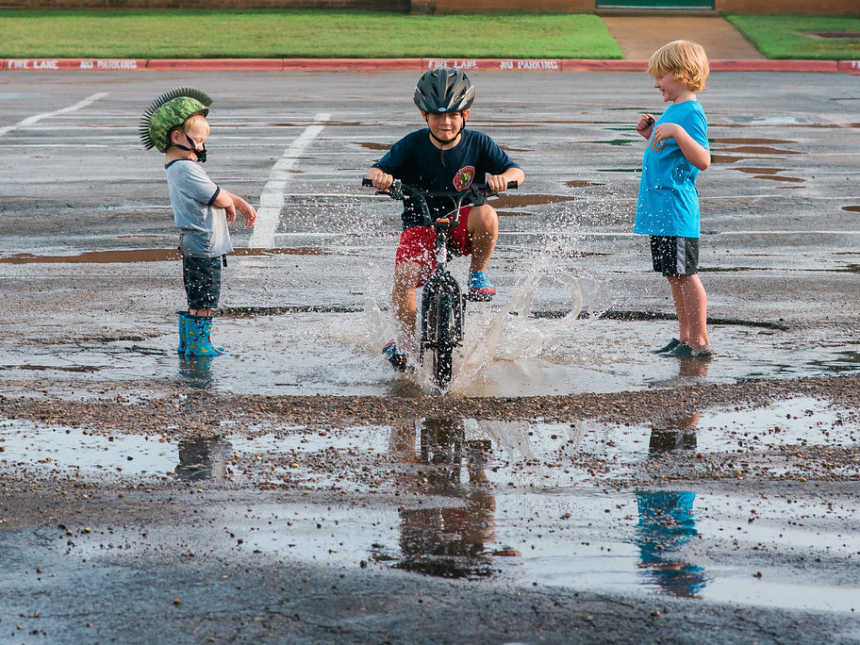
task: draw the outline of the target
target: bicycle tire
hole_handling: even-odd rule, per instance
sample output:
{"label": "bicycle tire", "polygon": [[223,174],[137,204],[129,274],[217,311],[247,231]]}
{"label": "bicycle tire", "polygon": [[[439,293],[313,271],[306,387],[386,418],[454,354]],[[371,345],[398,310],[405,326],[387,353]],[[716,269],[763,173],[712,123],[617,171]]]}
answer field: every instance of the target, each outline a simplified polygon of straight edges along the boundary
{"label": "bicycle tire", "polygon": [[451,324],[453,305],[451,294],[444,290],[440,290],[431,294],[424,300],[425,310],[423,314],[423,319],[426,338],[424,345],[432,352],[432,368],[434,383],[441,389],[445,389],[451,381],[453,366],[453,343]]}

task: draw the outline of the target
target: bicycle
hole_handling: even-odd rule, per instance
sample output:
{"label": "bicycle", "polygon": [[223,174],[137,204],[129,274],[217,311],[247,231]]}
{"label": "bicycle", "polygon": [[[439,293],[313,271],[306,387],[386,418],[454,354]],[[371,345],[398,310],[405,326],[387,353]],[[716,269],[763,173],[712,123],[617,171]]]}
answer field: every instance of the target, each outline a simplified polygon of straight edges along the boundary
{"label": "bicycle", "polygon": [[[465,308],[467,297],[461,290],[459,283],[447,269],[449,233],[459,224],[459,210],[464,206],[478,206],[488,203],[488,198],[497,195],[485,184],[473,184],[464,191],[454,192],[430,191],[395,180],[389,189],[377,192],[400,201],[411,199],[422,215],[422,225],[435,227],[436,233],[436,267],[424,284],[421,301],[419,356],[419,363],[423,365],[425,352],[431,353],[434,383],[442,391],[450,384],[453,368],[453,350],[462,344]],[[432,217],[427,199],[450,199],[454,209],[440,217]],[[510,181],[507,189],[516,189],[519,184],[515,181]],[[372,181],[364,177],[361,186],[372,186]]]}

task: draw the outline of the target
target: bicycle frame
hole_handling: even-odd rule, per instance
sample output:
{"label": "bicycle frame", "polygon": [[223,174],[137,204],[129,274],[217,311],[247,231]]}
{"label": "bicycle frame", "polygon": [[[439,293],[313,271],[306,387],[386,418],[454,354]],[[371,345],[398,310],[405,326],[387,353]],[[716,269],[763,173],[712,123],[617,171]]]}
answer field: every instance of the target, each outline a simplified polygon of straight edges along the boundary
{"label": "bicycle frame", "polygon": [[[445,389],[451,381],[453,348],[462,345],[466,299],[457,281],[448,269],[448,245],[451,233],[458,224],[460,209],[464,206],[477,206],[487,203],[488,197],[494,194],[486,185],[473,185],[461,192],[441,192],[429,191],[395,180],[391,187],[382,193],[401,201],[410,197],[420,210],[424,225],[433,226],[436,232],[435,256],[437,264],[422,288],[419,351],[419,361],[423,364],[425,351],[432,354],[434,382],[441,389]],[[427,198],[440,198],[451,199],[454,209],[442,217],[432,217],[427,202]],[[372,182],[366,178],[362,181],[364,186],[372,186]],[[508,188],[517,188],[517,182],[509,182]]]}

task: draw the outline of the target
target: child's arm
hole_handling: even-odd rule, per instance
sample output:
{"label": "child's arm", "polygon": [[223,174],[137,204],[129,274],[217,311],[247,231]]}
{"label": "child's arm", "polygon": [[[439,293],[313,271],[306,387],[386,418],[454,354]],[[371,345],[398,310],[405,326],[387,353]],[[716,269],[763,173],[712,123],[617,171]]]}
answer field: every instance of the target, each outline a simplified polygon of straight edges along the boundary
{"label": "child's arm", "polygon": [[249,227],[253,226],[257,217],[257,212],[253,206],[240,196],[230,193],[234,203],[234,207],[241,212],[245,221],[245,225]]}
{"label": "child's arm", "polygon": [[252,205],[242,198],[224,189],[222,187],[212,205],[225,208],[227,221],[232,223],[235,219],[237,209],[241,212],[247,226],[253,226],[256,220],[257,215],[256,211]]}
{"label": "child's arm", "polygon": [[512,167],[497,175],[486,175],[487,185],[493,192],[500,193],[506,190],[509,182],[516,181],[518,186],[524,182],[525,178],[524,172],[519,167]]}
{"label": "child's arm", "polygon": [[654,130],[654,137],[655,141],[658,145],[665,139],[670,138],[674,138],[685,157],[689,162],[700,170],[705,170],[709,167],[711,160],[711,156],[709,150],[701,145],[690,136],[684,128],[677,124],[673,123],[662,123]]}

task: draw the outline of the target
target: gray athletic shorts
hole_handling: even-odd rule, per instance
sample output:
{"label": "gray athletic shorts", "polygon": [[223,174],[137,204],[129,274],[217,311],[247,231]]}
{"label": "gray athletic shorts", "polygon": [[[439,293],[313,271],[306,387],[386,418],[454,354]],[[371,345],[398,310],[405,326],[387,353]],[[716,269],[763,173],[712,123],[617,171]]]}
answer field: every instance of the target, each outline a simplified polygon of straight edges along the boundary
{"label": "gray athletic shorts", "polygon": [[698,270],[699,239],[670,236],[650,236],[650,244],[654,271],[661,272],[664,276],[685,275],[697,274]]}

